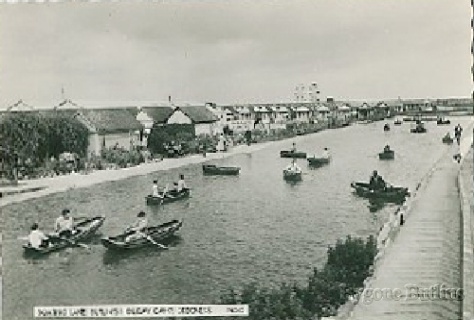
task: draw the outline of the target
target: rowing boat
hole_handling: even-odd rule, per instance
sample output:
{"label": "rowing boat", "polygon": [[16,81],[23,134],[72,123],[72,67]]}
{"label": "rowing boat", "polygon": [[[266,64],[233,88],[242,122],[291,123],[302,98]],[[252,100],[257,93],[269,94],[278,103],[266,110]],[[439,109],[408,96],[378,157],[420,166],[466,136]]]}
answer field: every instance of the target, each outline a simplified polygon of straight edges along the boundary
{"label": "rowing boat", "polygon": [[308,164],[311,166],[321,166],[327,164],[329,164],[330,160],[330,157],[310,157],[312,158],[307,158]]}
{"label": "rowing boat", "polygon": [[450,120],[446,119],[438,119],[437,121],[437,125],[445,125],[450,124]]}
{"label": "rowing boat", "polygon": [[452,144],[454,140],[449,136],[445,136],[442,138],[442,142],[446,144]]}
{"label": "rowing boat", "polygon": [[395,155],[393,150],[388,150],[390,151],[385,151],[378,154],[380,160],[393,160]]}
{"label": "rowing boat", "polygon": [[203,173],[207,175],[238,175],[240,171],[240,167],[219,167],[215,165],[204,165],[202,166],[203,170]]}
{"label": "rowing boat", "polygon": [[283,176],[285,180],[290,181],[298,181],[302,180],[302,173],[301,169],[297,168],[296,170],[286,169],[283,170]]}
{"label": "rowing boat", "polygon": [[175,191],[169,191],[163,198],[163,192],[159,192],[160,196],[156,196],[150,195],[146,196],[146,204],[149,205],[158,205],[165,204],[169,203],[188,198],[190,195],[190,190],[191,189],[187,188],[179,192]]}
{"label": "rowing boat", "polygon": [[26,254],[30,254],[41,255],[56,251],[70,246],[74,246],[78,241],[82,241],[86,240],[96,233],[96,231],[104,224],[105,217],[97,216],[98,217],[89,218],[76,224],[77,233],[67,238],[61,238],[56,235],[49,234],[51,243],[48,247],[44,248],[34,248],[29,244],[22,245]]}
{"label": "rowing boat", "polygon": [[283,158],[306,158],[307,156],[308,155],[304,152],[290,151],[285,150],[280,152],[280,157]]}
{"label": "rowing boat", "polygon": [[126,232],[116,236],[103,238],[101,239],[101,243],[108,249],[122,250],[123,249],[133,249],[148,246],[154,243],[146,238],[148,237],[150,238],[157,243],[173,236],[182,226],[183,222],[179,220],[172,220],[172,221],[159,225],[160,226],[149,227],[143,232],[147,237],[141,237],[135,238],[128,242],[125,241],[128,236],[134,233],[133,231],[129,232]]}
{"label": "rowing boat", "polygon": [[370,188],[368,183],[352,182],[351,185],[357,195],[363,197],[371,199],[377,199],[379,200],[399,202],[404,200],[409,194],[408,188],[398,187],[389,186],[382,190],[374,190]]}

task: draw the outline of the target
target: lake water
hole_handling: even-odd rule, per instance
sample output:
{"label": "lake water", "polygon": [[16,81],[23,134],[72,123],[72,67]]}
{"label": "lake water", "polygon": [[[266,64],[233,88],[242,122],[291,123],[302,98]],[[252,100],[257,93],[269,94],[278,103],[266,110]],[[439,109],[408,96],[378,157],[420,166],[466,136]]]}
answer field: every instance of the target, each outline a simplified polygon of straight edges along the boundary
{"label": "lake water", "polygon": [[[413,189],[438,158],[452,148],[441,143],[441,138],[453,126],[438,126],[434,123],[427,123],[428,134],[411,134],[409,122],[397,127],[391,124],[391,131],[383,132],[383,122],[366,125],[357,125],[298,138],[297,149],[313,153],[329,146],[333,158],[330,165],[317,169],[309,169],[305,159],[297,161],[304,171],[303,181],[291,185],[282,179],[282,170],[290,160],[278,158],[282,143],[251,154],[244,154],[213,162],[220,165],[236,165],[242,168],[239,177],[215,177],[203,176],[201,166],[195,165],[53,195],[2,208],[3,217],[4,309],[5,319],[31,319],[34,305],[144,304],[213,303],[225,289],[253,282],[269,287],[284,282],[304,282],[314,266],[321,266],[325,263],[327,246],[350,234],[365,237],[375,233],[397,207],[391,204],[376,212],[369,212],[368,201],[352,195],[350,181],[367,181],[374,168],[390,183]],[[151,247],[120,254],[108,252],[97,239],[91,243],[91,251],[80,248],[67,249],[36,260],[26,259],[22,254],[21,242],[16,238],[27,235],[30,225],[37,220],[45,231],[51,229],[55,219],[66,206],[76,216],[102,215],[106,217],[105,225],[100,229],[101,236],[118,234],[132,221],[140,209],[148,212],[150,224],[158,224],[174,219],[185,219],[179,236],[172,241],[169,251]],[[144,196],[150,192],[152,180],[158,179],[161,186],[176,179],[180,173],[184,174],[188,183],[193,189],[191,198],[159,208],[146,207]],[[377,155],[388,142],[395,151],[395,161],[380,161]],[[461,118],[454,120],[465,126],[469,119]],[[286,149],[291,148],[291,140],[284,144]]]}

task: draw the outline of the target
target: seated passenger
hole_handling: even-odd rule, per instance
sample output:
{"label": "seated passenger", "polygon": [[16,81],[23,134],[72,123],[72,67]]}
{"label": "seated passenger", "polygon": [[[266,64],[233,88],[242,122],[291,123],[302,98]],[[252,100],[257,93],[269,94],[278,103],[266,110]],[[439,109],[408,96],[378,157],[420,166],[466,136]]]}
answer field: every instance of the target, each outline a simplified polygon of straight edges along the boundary
{"label": "seated passenger", "polygon": [[31,228],[31,231],[28,237],[28,239],[30,246],[36,249],[45,248],[49,247],[49,239],[43,232],[39,230],[39,227],[37,223],[34,223]]}

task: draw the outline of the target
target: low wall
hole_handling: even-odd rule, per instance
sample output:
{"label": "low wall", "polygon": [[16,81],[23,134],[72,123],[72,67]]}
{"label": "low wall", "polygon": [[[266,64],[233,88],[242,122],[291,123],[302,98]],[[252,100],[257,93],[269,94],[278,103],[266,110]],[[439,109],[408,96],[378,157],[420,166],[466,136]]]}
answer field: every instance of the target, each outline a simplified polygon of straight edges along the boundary
{"label": "low wall", "polygon": [[458,184],[460,195],[461,204],[462,232],[462,246],[461,250],[462,254],[462,273],[463,299],[462,308],[463,320],[470,320],[474,319],[474,234],[474,228],[473,224],[474,220],[473,199],[474,194],[473,181],[473,151],[471,150],[464,160],[458,177]]}

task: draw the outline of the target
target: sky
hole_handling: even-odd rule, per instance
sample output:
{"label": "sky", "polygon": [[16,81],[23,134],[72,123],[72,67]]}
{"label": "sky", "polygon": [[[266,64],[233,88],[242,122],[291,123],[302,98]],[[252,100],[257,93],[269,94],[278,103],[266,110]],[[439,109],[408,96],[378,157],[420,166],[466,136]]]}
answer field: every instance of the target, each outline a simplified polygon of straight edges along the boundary
{"label": "sky", "polygon": [[470,96],[472,91],[471,21],[472,9],[469,0],[299,0],[273,1],[201,0],[173,1],[32,3],[0,4],[0,109],[6,108],[21,99],[32,106],[49,106],[59,103],[63,96],[79,103],[83,101],[102,103],[133,101],[167,101],[170,95],[174,101],[230,103],[293,102],[295,86],[317,82],[323,99],[329,96],[339,99],[370,100],[396,98],[432,98]]}

